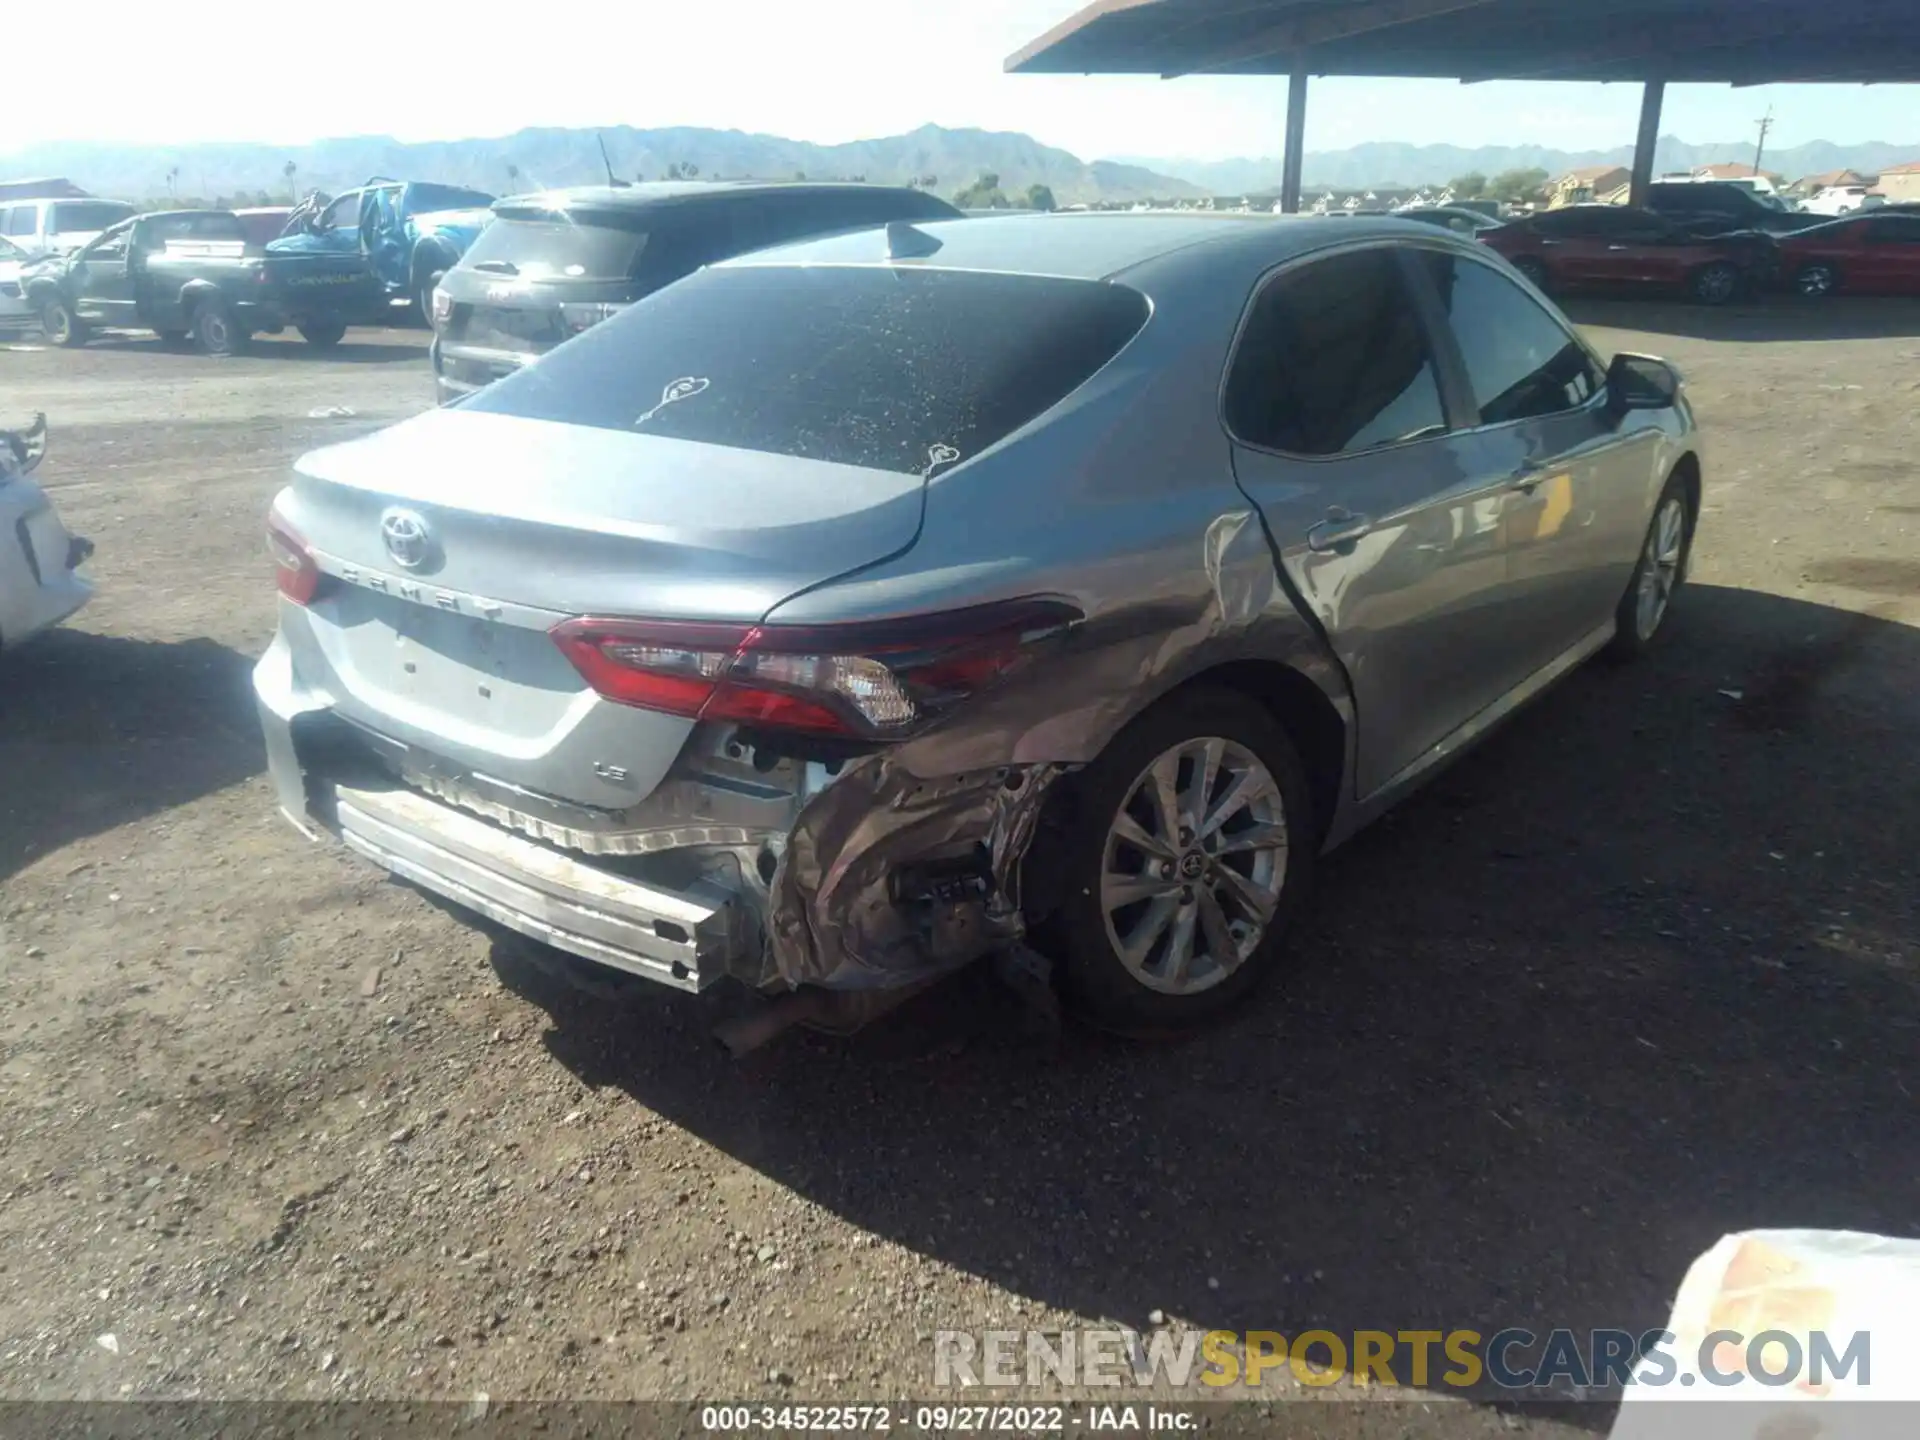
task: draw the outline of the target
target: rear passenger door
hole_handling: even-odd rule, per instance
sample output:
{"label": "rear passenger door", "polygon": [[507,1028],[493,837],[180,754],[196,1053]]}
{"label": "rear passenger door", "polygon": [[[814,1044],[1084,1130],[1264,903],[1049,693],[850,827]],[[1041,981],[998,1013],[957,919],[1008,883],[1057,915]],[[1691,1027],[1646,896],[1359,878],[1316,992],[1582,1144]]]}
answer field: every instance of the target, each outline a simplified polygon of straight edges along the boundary
{"label": "rear passenger door", "polygon": [[1459,438],[1476,473],[1499,477],[1506,491],[1502,517],[1509,582],[1497,643],[1513,663],[1516,685],[1552,665],[1609,621],[1628,581],[1652,506],[1654,432],[1645,428],[1623,430],[1608,409],[1604,367],[1562,319],[1542,306],[1503,272],[1472,254],[1427,250],[1418,259],[1456,348],[1471,404],[1470,430]]}
{"label": "rear passenger door", "polygon": [[1510,476],[1486,470],[1482,447],[1449,426],[1463,411],[1456,375],[1437,360],[1400,246],[1365,244],[1286,265],[1265,279],[1254,296],[1230,362],[1223,403],[1238,482],[1266,519],[1283,571],[1342,659],[1354,692],[1358,726],[1357,795],[1363,799],[1389,784],[1505,691],[1513,679],[1506,636],[1513,625],[1503,524]]}

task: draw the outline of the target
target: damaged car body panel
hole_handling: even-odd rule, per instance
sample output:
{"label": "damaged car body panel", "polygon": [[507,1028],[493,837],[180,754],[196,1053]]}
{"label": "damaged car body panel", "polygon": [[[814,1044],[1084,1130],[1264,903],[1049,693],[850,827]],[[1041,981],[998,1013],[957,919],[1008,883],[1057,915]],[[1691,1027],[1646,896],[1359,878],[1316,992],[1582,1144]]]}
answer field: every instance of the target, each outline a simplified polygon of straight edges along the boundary
{"label": "damaged car body panel", "polygon": [[[1434,709],[1362,737],[1384,630],[1403,655],[1443,630],[1436,666],[1475,640],[1469,613],[1509,593],[1516,500],[1487,505],[1497,443],[1472,440],[1458,368],[1440,366],[1438,433],[1459,446],[1409,473],[1404,450],[1429,438],[1418,424],[1344,474],[1378,474],[1380,537],[1300,538],[1331,513],[1328,469],[1280,462],[1233,429],[1226,378],[1261,289],[1295,260],[1378,243],[1405,250],[1412,227],[1093,218],[957,224],[839,236],[719,264],[651,296],[458,406],[305,458],[269,523],[283,596],[281,630],[255,676],[281,806],[411,880],[575,954],[694,990],[730,977],[762,991],[900,993],[1022,939],[1030,925],[1077,903],[1052,856],[1076,845],[1083,786],[1168,705],[1215,697],[1241,717],[1164,774],[1195,834],[1119,820],[1162,868],[1124,866],[1120,887],[1219,874],[1220,819],[1243,794],[1276,816],[1285,790],[1288,830],[1241,819],[1221,852],[1293,853],[1300,869],[1375,813],[1393,785],[1439,761],[1523,688],[1437,679]],[[1627,581],[1640,546],[1619,517],[1653,504],[1641,480],[1630,504],[1570,467],[1543,526],[1582,522],[1581,596]],[[1606,428],[1594,402],[1589,447],[1663,476],[1692,451],[1682,402]],[[1283,719],[1301,765],[1248,766],[1247,700]],[[1179,911],[1214,960],[1257,944],[1192,902]],[[1451,256],[1472,248],[1424,228],[1418,246]],[[1536,593],[1563,602],[1573,589],[1543,565]],[[1231,889],[1280,872],[1256,867],[1224,877]]]}

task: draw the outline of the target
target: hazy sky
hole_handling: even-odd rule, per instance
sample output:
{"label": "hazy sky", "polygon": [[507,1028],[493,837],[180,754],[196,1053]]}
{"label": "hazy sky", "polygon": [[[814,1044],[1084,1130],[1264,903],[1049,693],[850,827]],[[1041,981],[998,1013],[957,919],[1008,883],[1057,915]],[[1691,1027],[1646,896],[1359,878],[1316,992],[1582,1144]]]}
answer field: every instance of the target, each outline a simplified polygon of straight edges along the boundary
{"label": "hazy sky", "polygon": [[[235,139],[287,144],[346,134],[390,134],[408,140],[501,135],[526,126],[689,125],[757,131],[826,143],[897,133],[928,123],[1023,131],[1089,159],[1118,154],[1212,158],[1279,153],[1284,80],[1005,76],[1003,58],[1080,7],[1072,0],[672,0],[553,7],[339,0],[317,8],[234,0],[196,0],[188,7],[128,3],[94,13],[73,64],[12,65],[0,114],[0,153],[46,139],[129,140],[152,144]],[[1321,79],[1314,82],[1307,148],[1333,149],[1371,140],[1596,148],[1632,142],[1638,87]],[[1677,87],[1669,92],[1663,130],[1691,142],[1748,140],[1770,102],[1777,118],[1771,145],[1811,140],[1920,142],[1920,86]]]}

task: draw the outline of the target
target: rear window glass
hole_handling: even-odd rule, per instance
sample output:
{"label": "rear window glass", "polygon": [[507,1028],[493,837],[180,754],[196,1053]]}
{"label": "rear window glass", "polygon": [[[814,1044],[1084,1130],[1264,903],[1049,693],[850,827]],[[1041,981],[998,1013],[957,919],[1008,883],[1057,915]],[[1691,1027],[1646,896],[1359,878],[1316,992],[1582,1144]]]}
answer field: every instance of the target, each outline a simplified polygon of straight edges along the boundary
{"label": "rear window glass", "polygon": [[245,229],[239,217],[229,214],[181,215],[152,217],[144,223],[144,238],[147,244],[163,244],[173,241],[240,241],[245,239]]}
{"label": "rear window glass", "polygon": [[733,266],[704,270],[651,296],[518,373],[479,392],[463,408],[616,429],[906,473],[919,473],[978,454],[1070,394],[1110,360],[1144,324],[1150,309],[1143,294],[1117,284],[1030,276],[858,267]]}
{"label": "rear window glass", "polygon": [[529,279],[631,279],[648,238],[643,231],[600,224],[578,217],[525,218],[504,216],[493,221],[469,247],[465,259],[468,266]]}
{"label": "rear window glass", "polygon": [[134,214],[133,207],[122,203],[90,201],[77,202],[63,202],[52,206],[49,229],[51,233],[103,230]]}
{"label": "rear window glass", "polygon": [[493,203],[493,196],[481,192],[427,183],[415,182],[408,187],[407,204],[414,213],[456,209],[486,208]]}

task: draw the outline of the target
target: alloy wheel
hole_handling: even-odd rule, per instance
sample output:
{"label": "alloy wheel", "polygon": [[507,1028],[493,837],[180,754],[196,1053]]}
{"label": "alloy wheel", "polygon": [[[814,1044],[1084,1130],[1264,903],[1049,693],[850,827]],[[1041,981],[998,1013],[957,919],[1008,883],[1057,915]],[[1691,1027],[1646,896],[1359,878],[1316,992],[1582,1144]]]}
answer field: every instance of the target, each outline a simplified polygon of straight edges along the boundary
{"label": "alloy wheel", "polygon": [[1835,276],[1831,269],[1822,265],[1813,265],[1801,271],[1797,280],[1797,288],[1801,294],[1812,297],[1824,297],[1834,290]]}
{"label": "alloy wheel", "polygon": [[1642,641],[1650,639],[1664,618],[1674,590],[1678,586],[1685,549],[1686,520],[1684,504],[1678,496],[1670,496],[1661,506],[1650,528],[1641,564],[1636,597],[1635,614],[1636,631]]}
{"label": "alloy wheel", "polygon": [[1100,905],[1113,951],[1132,977],[1151,990],[1174,995],[1197,994],[1223,982],[1254,953],[1275,913],[1286,878],[1288,846],[1284,800],[1279,785],[1264,763],[1243,745],[1218,737],[1197,737],[1166,749],[1138,775],[1108,827],[1101,868]]}
{"label": "alloy wheel", "polygon": [[1730,266],[1717,264],[1702,272],[1697,282],[1697,293],[1701,299],[1710,303],[1719,303],[1731,298],[1738,285],[1738,275]]}

